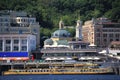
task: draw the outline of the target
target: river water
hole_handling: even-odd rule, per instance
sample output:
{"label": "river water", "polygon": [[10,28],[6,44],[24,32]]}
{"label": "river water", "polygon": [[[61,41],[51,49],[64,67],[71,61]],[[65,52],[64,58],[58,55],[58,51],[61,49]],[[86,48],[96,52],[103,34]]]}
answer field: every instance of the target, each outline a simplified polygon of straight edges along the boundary
{"label": "river water", "polygon": [[9,75],[7,76],[0,76],[0,80],[120,80],[120,75]]}

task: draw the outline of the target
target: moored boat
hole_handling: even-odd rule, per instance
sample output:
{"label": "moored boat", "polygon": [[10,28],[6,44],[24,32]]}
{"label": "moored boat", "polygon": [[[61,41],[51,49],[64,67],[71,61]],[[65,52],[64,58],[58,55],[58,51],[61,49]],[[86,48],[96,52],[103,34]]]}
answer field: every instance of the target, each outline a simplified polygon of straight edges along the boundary
{"label": "moored boat", "polygon": [[68,65],[68,64],[63,66],[59,65],[55,66],[57,65],[55,65],[51,67],[49,65],[49,68],[37,68],[23,69],[11,69],[7,71],[3,72],[3,75],[12,75],[13,73],[13,75],[17,74],[21,74],[19,75],[24,74],[109,74],[113,73],[112,69],[109,67],[102,67],[102,68],[98,66],[100,65],[94,64],[74,64]]}

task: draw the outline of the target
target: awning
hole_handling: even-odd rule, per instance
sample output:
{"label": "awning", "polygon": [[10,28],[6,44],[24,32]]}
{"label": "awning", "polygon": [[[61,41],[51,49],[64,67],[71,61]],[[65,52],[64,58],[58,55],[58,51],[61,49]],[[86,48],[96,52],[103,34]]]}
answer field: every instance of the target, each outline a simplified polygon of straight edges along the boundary
{"label": "awning", "polygon": [[92,57],[87,57],[86,59],[90,60],[94,59]]}
{"label": "awning", "polygon": [[44,60],[53,60],[51,58],[47,58]]}
{"label": "awning", "polygon": [[60,60],[58,58],[54,57],[49,58],[49,57],[44,60]]}
{"label": "awning", "polygon": [[62,58],[58,58],[61,60],[65,60],[65,58],[61,57]]}
{"label": "awning", "polygon": [[94,58],[95,60],[99,60],[101,58],[95,57]]}
{"label": "awning", "polygon": [[93,44],[90,44],[89,46],[93,46],[93,47],[97,45]]}
{"label": "awning", "polygon": [[72,58],[68,57],[67,56],[66,60],[72,60]]}
{"label": "awning", "polygon": [[103,53],[107,53],[106,50],[102,50],[104,51],[99,52],[100,54]]}
{"label": "awning", "polygon": [[85,60],[87,58],[82,57],[80,58],[78,59],[80,60]]}
{"label": "awning", "polygon": [[99,60],[101,58],[95,57],[83,57],[79,58],[79,60]]}
{"label": "awning", "polygon": [[4,58],[0,58],[0,60],[29,60],[29,57],[2,57]]}
{"label": "awning", "polygon": [[59,59],[55,57],[53,58],[51,59],[53,60],[57,60]]}

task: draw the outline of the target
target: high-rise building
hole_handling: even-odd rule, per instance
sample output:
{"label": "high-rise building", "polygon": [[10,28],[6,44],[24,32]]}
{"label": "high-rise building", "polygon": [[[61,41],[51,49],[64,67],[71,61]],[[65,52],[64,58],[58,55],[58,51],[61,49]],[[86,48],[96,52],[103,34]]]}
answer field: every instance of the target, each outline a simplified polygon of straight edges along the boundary
{"label": "high-rise building", "polygon": [[103,17],[95,19],[93,18],[92,20],[88,21],[87,21],[84,23],[82,32],[83,34],[83,40],[89,42],[90,42],[91,45],[96,45],[98,47],[108,47],[109,44],[113,41],[120,41],[120,23],[117,23],[113,22],[107,18]]}

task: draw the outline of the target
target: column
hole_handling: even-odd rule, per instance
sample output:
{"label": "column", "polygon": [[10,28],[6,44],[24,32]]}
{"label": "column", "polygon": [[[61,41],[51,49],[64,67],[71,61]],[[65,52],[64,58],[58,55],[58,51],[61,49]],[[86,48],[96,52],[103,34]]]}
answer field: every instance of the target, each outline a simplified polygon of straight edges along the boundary
{"label": "column", "polygon": [[28,53],[29,51],[29,41],[28,40],[29,40],[27,36],[27,51]]}
{"label": "column", "polygon": [[11,43],[10,45],[11,49],[11,53],[13,50],[13,40],[11,36]]}
{"label": "column", "polygon": [[81,45],[79,45],[79,49],[81,49]]}
{"label": "column", "polygon": [[21,50],[21,40],[19,35],[19,43],[18,45],[19,49],[19,53]]}
{"label": "column", "polygon": [[2,44],[4,45],[2,47],[4,48],[2,48],[4,53],[5,49],[5,38],[3,36],[2,40],[3,40]]}

